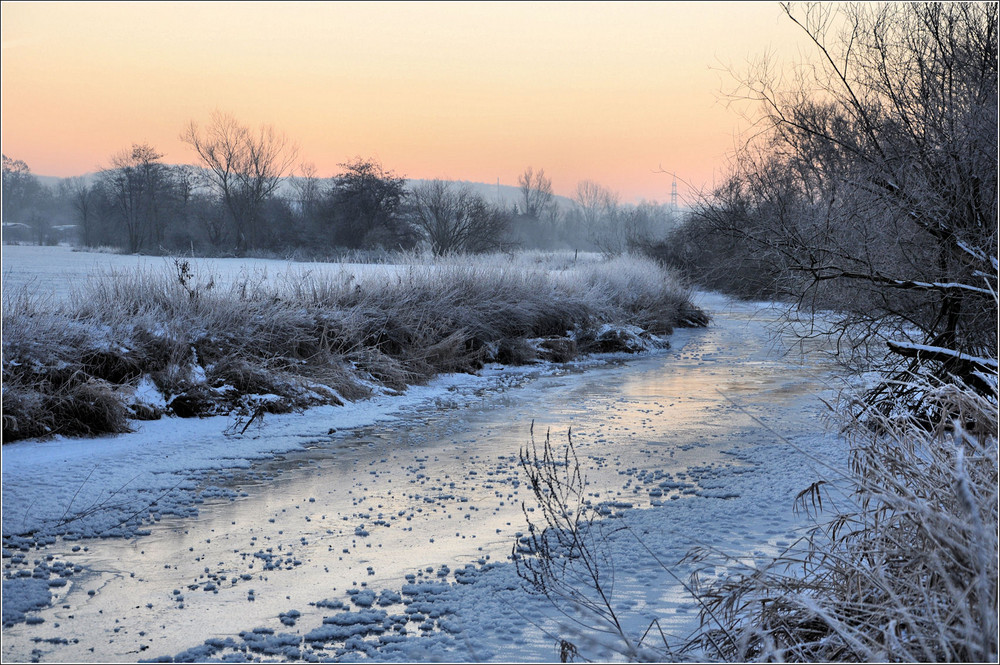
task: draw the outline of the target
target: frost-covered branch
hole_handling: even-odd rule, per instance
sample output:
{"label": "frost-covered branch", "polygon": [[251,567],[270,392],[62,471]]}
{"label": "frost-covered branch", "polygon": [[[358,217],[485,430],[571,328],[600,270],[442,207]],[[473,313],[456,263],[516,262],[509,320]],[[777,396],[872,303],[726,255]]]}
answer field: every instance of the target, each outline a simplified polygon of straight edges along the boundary
{"label": "frost-covered branch", "polygon": [[887,344],[890,350],[901,356],[939,362],[959,362],[968,364],[982,371],[991,372],[995,374],[998,370],[998,363],[996,359],[981,357],[974,357],[964,353],[943,347],[910,343],[906,342],[888,341]]}

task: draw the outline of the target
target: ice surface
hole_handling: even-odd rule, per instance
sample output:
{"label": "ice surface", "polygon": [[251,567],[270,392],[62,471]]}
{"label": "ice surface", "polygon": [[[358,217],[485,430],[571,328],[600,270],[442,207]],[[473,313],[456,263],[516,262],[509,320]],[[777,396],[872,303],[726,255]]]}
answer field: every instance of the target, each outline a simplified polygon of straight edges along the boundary
{"label": "ice surface", "polygon": [[[526,375],[489,367],[479,376],[446,376],[398,396],[265,418],[264,427],[241,437],[224,436],[228,418],[147,421],[133,434],[87,440],[26,441],[3,446],[4,605],[15,625],[4,629],[3,658],[74,661],[170,657],[176,660],[234,659],[513,660],[558,660],[557,637],[569,640],[594,659],[621,659],[622,642],[599,632],[602,623],[569,607],[565,617],[543,598],[528,593],[508,557],[532,510],[517,456],[533,423],[537,439],[550,427],[557,442],[570,426],[588,480],[587,501],[607,515],[600,540],[614,566],[614,603],[630,636],[638,637],[656,617],[671,639],[682,640],[697,623],[697,609],[671,574],[687,575],[676,563],[693,544],[708,543],[737,554],[761,557],[795,536],[803,521],[791,514],[791,500],[817,475],[810,460],[780,438],[838,462],[843,442],[822,432],[816,395],[830,384],[830,369],[817,361],[771,354],[770,317],[756,308],[704,296],[717,321],[707,330],[678,330],[671,351],[608,365],[593,361],[585,371],[538,367]],[[16,611],[44,621],[34,626],[18,620]],[[129,537],[69,540],[110,532]]]}

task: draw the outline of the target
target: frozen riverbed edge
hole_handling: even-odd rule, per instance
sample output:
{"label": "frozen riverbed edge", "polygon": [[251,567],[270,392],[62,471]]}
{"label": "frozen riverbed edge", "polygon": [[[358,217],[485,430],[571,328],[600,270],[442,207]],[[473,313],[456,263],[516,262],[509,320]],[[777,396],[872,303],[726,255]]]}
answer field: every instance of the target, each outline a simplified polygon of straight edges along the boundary
{"label": "frozen riverbed edge", "polygon": [[[443,374],[423,386],[412,386],[404,394],[387,394],[339,406],[316,406],[303,413],[271,415],[239,436],[219,436],[234,423],[234,415],[189,419],[170,417],[137,423],[136,432],[85,439],[60,437],[11,443],[3,446],[3,558],[22,562],[35,548],[54,543],[57,539],[76,540],[104,537],[130,538],[146,534],[145,525],[166,515],[194,517],[200,503],[212,498],[237,498],[233,492],[211,484],[212,479],[233,470],[251,470],[258,464],[306,447],[348,435],[353,430],[380,424],[389,427],[428,409],[455,408],[480,400],[484,393],[498,393],[536,377],[581,370],[634,356],[623,354],[600,354],[562,365],[547,363],[517,367],[490,365],[476,374]],[[71,571],[35,569],[33,578],[6,578],[3,583],[3,619],[5,626],[29,620],[29,613],[52,604],[51,585],[64,584]]]}
{"label": "frozen riverbed edge", "polygon": [[[411,581],[400,589],[351,593],[343,601],[315,603],[328,609],[318,627],[304,622],[288,633],[274,627],[249,625],[228,640],[211,639],[175,655],[160,654],[160,662],[263,660],[283,657],[304,662],[318,660],[396,662],[557,661],[564,640],[591,660],[606,661],[624,660],[633,645],[632,657],[660,660],[664,654],[684,646],[699,627],[697,600],[681,591],[670,603],[661,602],[664,589],[679,589],[678,581],[693,572],[692,564],[678,564],[691,547],[707,544],[695,540],[701,524],[713,523],[712,533],[728,535],[710,544],[719,550],[732,553],[747,561],[765,562],[804,534],[808,521],[789,529],[787,499],[803,488],[803,479],[815,475],[815,463],[843,464],[846,444],[835,435],[819,434],[776,441],[768,445],[735,443],[727,452],[746,466],[732,467],[725,473],[726,499],[702,493],[648,508],[617,511],[612,518],[599,522],[601,555],[615,564],[611,600],[630,644],[610,630],[610,624],[568,602],[556,609],[546,598],[528,591],[513,562],[483,563],[454,571],[451,579]],[[665,642],[654,627],[652,638],[641,639],[655,620],[665,629]]]}
{"label": "frozen riverbed edge", "polygon": [[3,535],[8,546],[30,546],[56,537],[83,538],[136,535],[142,520],[135,512],[156,503],[159,514],[173,514],[200,499],[199,485],[208,475],[228,469],[246,469],[258,462],[371,425],[396,422],[428,408],[455,407],[478,400],[484,392],[500,392],[534,377],[626,359],[628,354],[603,354],[563,365],[547,363],[521,367],[487,366],[477,374],[441,374],[424,386],[410,386],[404,394],[386,394],[340,406],[328,405],[313,407],[301,413],[267,415],[259,426],[251,426],[244,434],[221,438],[217,436],[233,424],[234,415],[184,419],[171,416],[152,421],[137,421],[133,433],[87,438],[54,437],[48,440],[29,440],[3,445]]}
{"label": "frozen riverbed edge", "polygon": [[[638,557],[637,535],[666,562],[675,563],[693,543],[689,538],[699,523],[716,523],[715,532],[732,533],[732,537],[714,544],[731,552],[766,552],[795,536],[781,529],[760,539],[760,526],[773,516],[779,524],[788,510],[788,497],[807,485],[808,461],[784,447],[734,445],[732,452],[754,472],[725,477],[728,499],[689,495],[657,509],[627,511],[615,522],[632,528],[616,533],[607,541],[621,559],[621,578],[638,581],[639,587],[630,590],[624,581],[619,585],[623,614],[629,616],[629,630],[643,632],[653,617],[643,608],[642,595],[658,593],[672,584],[655,562]],[[353,648],[374,649],[372,645],[331,641],[325,655],[348,659],[364,657],[388,660],[414,660],[555,659],[557,651],[520,654],[518,636],[524,631],[544,630],[563,635],[582,647],[587,638],[553,623],[543,600],[527,598],[511,565],[501,563],[473,573],[455,571],[456,583],[441,585],[434,597],[439,616],[434,630],[414,630],[399,643],[400,635],[391,633],[375,655]],[[464,375],[443,376],[423,388],[413,388],[404,396],[379,398],[367,419],[356,413],[356,427],[377,421],[403,421],[429,406],[455,406],[474,401],[482,390],[501,390],[527,378],[527,372],[557,372],[560,368],[535,366],[514,371],[490,368],[479,377]],[[205,460],[202,473],[225,473],[224,468],[253,466],[242,459],[252,452],[260,462],[324,439],[314,433],[327,424],[342,433],[349,429],[344,408],[325,407],[310,412],[311,425],[305,434],[294,424],[305,419],[297,416],[267,416],[264,445],[260,433],[250,429],[247,436],[229,439],[229,446],[239,446],[239,454],[230,449],[218,459]],[[245,655],[263,658],[278,656],[250,648],[272,646],[271,640],[290,642],[294,636],[259,625],[248,625],[232,645],[201,645],[186,656],[196,658]],[[97,487],[97,476],[104,473],[104,459],[90,459],[77,473],[76,486],[67,488],[64,499],[89,507],[82,488]],[[179,464],[173,456],[151,456],[163,470],[153,477],[172,477],[173,481],[192,465]],[[197,431],[178,432],[156,428],[155,422],[143,424],[143,435],[150,434],[148,426],[171,440],[197,436]],[[695,620],[696,611],[689,601],[679,601],[674,609],[680,617]],[[190,422],[205,425],[214,420],[211,434],[217,439],[228,420],[219,418]],[[818,437],[800,443],[808,449],[836,449]],[[693,331],[678,331],[672,340],[677,349]],[[590,645],[613,658],[614,648]],[[73,441],[52,441],[45,444],[72,447]],[[191,482],[203,485],[208,479],[195,473]],[[303,619],[299,636],[312,632]],[[114,457],[114,448],[100,450],[106,457]],[[322,415],[326,424],[311,419],[313,415]],[[5,499],[5,528],[10,517]],[[193,488],[174,488],[179,492],[194,492]],[[603,363],[605,359],[592,359],[589,363]],[[4,472],[11,470],[5,457]],[[190,421],[172,421],[179,426]]]}

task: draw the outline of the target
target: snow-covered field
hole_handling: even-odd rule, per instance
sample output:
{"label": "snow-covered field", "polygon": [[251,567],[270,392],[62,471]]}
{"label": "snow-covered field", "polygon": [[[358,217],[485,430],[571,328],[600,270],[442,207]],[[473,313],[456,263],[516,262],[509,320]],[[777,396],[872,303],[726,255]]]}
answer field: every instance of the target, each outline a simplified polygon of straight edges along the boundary
{"label": "snow-covered field", "polygon": [[[25,441],[3,446],[4,661],[130,661],[168,656],[177,660],[433,660],[558,661],[563,639],[589,659],[618,659],[627,645],[596,618],[528,592],[508,557],[527,527],[522,505],[540,520],[517,459],[533,425],[538,442],[549,428],[558,446],[571,426],[590,501],[607,516],[600,523],[612,603],[634,645],[656,618],[674,648],[697,626],[697,608],[679,583],[690,570],[677,563],[690,547],[704,543],[741,556],[764,556],[792,542],[804,522],[790,511],[793,497],[816,478],[815,457],[843,464],[844,442],[825,433],[819,396],[837,387],[831,368],[820,360],[782,354],[769,326],[778,312],[702,294],[697,301],[716,317],[708,329],[675,331],[669,352],[516,369],[488,366],[478,375],[447,375],[397,396],[267,418],[238,435],[227,417],[146,422],[133,434],[84,440]],[[642,644],[663,659],[665,647],[656,627]],[[120,532],[126,537],[62,539],[67,532],[91,536]],[[150,515],[139,531],[125,526],[135,514]]]}
{"label": "snow-covered field", "polygon": [[[39,297],[63,301],[95,274],[114,271],[121,272],[138,270],[175,272],[174,259],[169,257],[143,256],[77,251],[67,246],[2,245],[2,279],[4,289],[28,288]],[[278,279],[292,271],[308,270],[337,276],[345,273],[353,275],[358,281],[373,275],[384,277],[400,266],[352,263],[303,263],[271,259],[221,258],[186,258],[198,275],[213,275],[224,283],[245,277],[257,281]]]}
{"label": "snow-covered field", "polygon": [[[176,274],[174,259],[169,257],[127,255],[120,254],[78,251],[66,246],[1,245],[3,289],[14,291],[27,287],[37,297],[58,301],[67,299],[94,275],[109,272],[164,271],[168,274]],[[395,274],[408,268],[407,264],[391,264],[300,262],[271,259],[241,258],[186,258],[195,274],[206,278],[211,275],[222,285],[240,279],[249,279],[253,282],[276,282],[307,272],[317,276],[325,275],[354,279],[358,284],[368,279],[389,279]],[[537,252],[517,257],[527,265],[541,265],[557,270],[576,264],[599,261],[600,254],[563,252]],[[405,258],[413,265],[425,265],[431,258],[414,256]]]}

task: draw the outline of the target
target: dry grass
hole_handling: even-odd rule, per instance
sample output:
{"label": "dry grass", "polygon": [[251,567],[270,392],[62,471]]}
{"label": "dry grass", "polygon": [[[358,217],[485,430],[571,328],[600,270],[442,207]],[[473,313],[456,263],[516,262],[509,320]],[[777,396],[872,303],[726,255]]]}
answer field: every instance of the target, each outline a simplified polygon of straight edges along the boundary
{"label": "dry grass", "polygon": [[[933,428],[912,416],[849,418],[846,429],[851,445],[851,463],[847,471],[828,467],[829,475],[800,492],[796,507],[824,520],[773,560],[750,560],[707,547],[694,548],[684,560],[696,569],[686,583],[667,564],[659,564],[694,598],[700,609],[700,630],[686,644],[643,642],[658,625],[654,620],[640,641],[625,632],[612,604],[614,563],[603,545],[594,511],[583,504],[583,486],[571,440],[562,452],[555,451],[547,436],[541,453],[533,444],[521,453],[521,464],[539,506],[542,521],[527,512],[528,535],[514,542],[514,560],[527,587],[545,595],[566,618],[579,624],[584,640],[603,634],[613,636],[623,657],[629,660],[763,662],[998,662],[998,468],[997,395],[987,396],[958,383],[923,383],[919,385],[939,416]],[[853,404],[842,413],[857,412]]]}
{"label": "dry grass", "polygon": [[931,430],[907,415],[892,419],[880,415],[877,430],[869,420],[851,419],[847,429],[852,445],[851,474],[815,483],[799,496],[799,507],[833,516],[771,562],[758,566],[702,549],[691,554],[693,560],[729,567],[728,575],[695,589],[717,623],[702,615],[708,626],[698,643],[711,655],[726,660],[892,662],[997,662],[998,512],[997,402],[959,384],[920,385],[940,416]]}
{"label": "dry grass", "polygon": [[108,391],[127,413],[128,396],[142,377],[151,377],[175,414],[188,416],[222,412],[239,406],[244,395],[278,395],[284,404],[296,407],[361,398],[378,386],[399,391],[444,372],[473,372],[495,358],[501,343],[535,337],[564,336],[605,323],[631,324],[665,332],[682,323],[677,313],[688,304],[688,292],[657,264],[637,257],[605,263],[584,261],[575,269],[566,265],[564,258],[495,256],[451,257],[432,263],[412,255],[409,266],[370,272],[360,283],[353,274],[316,271],[304,266],[273,278],[258,270],[225,282],[217,275],[197,273],[187,261],[177,259],[172,270],[109,271],[95,275],[66,303],[35,300],[27,291],[5,291],[3,314],[3,442],[50,433],[83,434],[123,431],[110,410],[94,414],[94,423],[68,423],[28,406],[45,402],[39,394],[73,402],[75,391]]}
{"label": "dry grass", "polygon": [[603,303],[618,310],[606,313],[607,318],[626,320],[650,332],[657,334],[668,334],[682,321],[681,310],[689,306],[688,292],[673,273],[667,272],[652,259],[636,255],[622,255],[599,264],[588,264],[575,271],[565,274],[567,289],[582,289],[581,297],[586,301]]}
{"label": "dry grass", "polygon": [[3,396],[3,432],[15,432],[22,438],[62,434],[67,435],[86,435],[106,433],[121,433],[131,431],[129,424],[130,413],[123,400],[112,385],[105,381],[79,374],[59,384],[48,382],[29,386],[16,379],[10,383],[5,382]]}

